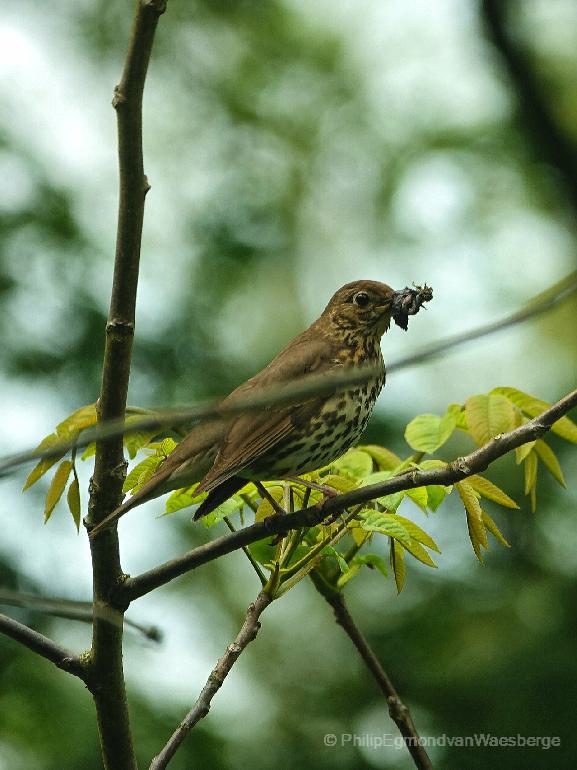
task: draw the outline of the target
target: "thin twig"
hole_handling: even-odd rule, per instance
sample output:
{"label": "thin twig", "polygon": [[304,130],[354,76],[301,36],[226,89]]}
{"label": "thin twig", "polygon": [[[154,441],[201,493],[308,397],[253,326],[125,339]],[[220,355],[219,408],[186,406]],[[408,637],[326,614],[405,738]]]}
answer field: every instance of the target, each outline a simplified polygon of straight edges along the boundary
{"label": "thin twig", "polygon": [[[5,605],[23,607],[41,613],[60,618],[92,623],[94,616],[94,607],[93,602],[71,600],[59,597],[53,597],[5,589],[0,589],[0,605]],[[104,621],[114,624],[121,624],[134,629],[151,641],[158,642],[162,641],[162,631],[156,626],[145,626],[124,616],[112,607],[101,607],[97,610]]]}
{"label": "thin twig", "polygon": [[377,657],[350,614],[342,594],[323,584],[322,579],[318,574],[312,573],[311,577],[316,588],[331,606],[337,622],[349,637],[355,646],[367,668],[384,695],[388,705],[390,716],[397,725],[415,765],[420,770],[433,770],[433,765],[420,741],[419,735],[408,708],[400,698],[392,682],[380,663]]}
{"label": "thin twig", "polygon": [[[126,409],[127,413],[143,415],[142,420],[132,422],[127,426],[123,420],[111,420],[81,432],[79,436],[69,441],[63,440],[43,450],[29,449],[0,459],[0,478],[22,464],[58,456],[75,446],[82,448],[95,441],[119,436],[132,432],[168,428],[175,430],[179,427],[193,422],[257,411],[267,406],[289,404],[314,395],[321,395],[331,392],[340,385],[361,383],[371,376],[372,366],[337,373],[305,378],[281,387],[271,386],[255,396],[222,406],[220,399],[198,404],[185,408],[149,410],[132,407]],[[574,294],[577,290],[577,271],[574,271],[531,300],[526,307],[502,319],[428,345],[425,349],[387,364],[388,374],[429,360],[471,341],[491,335],[521,323],[542,314]]]}
{"label": "thin twig", "polygon": [[90,678],[88,669],[83,665],[78,657],[42,634],[15,620],[4,614],[0,614],[0,632],[16,641],[41,656],[55,664],[58,668],[81,679],[90,688],[89,684]]}
{"label": "thin twig", "polygon": [[286,534],[289,530],[314,526],[336,511],[389,494],[400,491],[428,485],[450,485],[467,477],[483,471],[495,460],[523,444],[543,436],[553,424],[577,405],[577,389],[553,405],[538,416],[512,431],[495,437],[482,447],[463,457],[458,458],[444,467],[425,471],[417,470],[348,492],[328,499],[320,506],[313,506],[288,514],[268,517],[264,520],[200,546],[179,557],[164,563],[136,577],[127,579],[115,592],[115,599],[121,603],[127,603],[146,594],[177,577],[199,566],[265,537],[276,534]]}
{"label": "thin twig", "polygon": [[[171,428],[196,421],[233,416],[254,411],[259,411],[268,406],[296,403],[316,395],[328,395],[344,385],[352,385],[364,383],[378,371],[372,364],[319,375],[309,375],[284,385],[272,385],[264,389],[257,395],[237,399],[231,403],[222,404],[222,398],[184,408],[158,410],[126,424],[124,417],[99,422],[97,426],[88,428],[69,441],[64,439],[42,450],[32,449],[6,457],[0,461],[0,477],[23,463],[59,456],[74,447],[82,448],[93,442],[119,437],[130,433],[164,428]],[[131,330],[127,327],[126,332],[131,334]]]}
{"label": "thin twig", "polygon": [[[251,565],[255,571],[260,581],[262,586],[266,585],[267,579],[260,567],[252,555],[247,547],[243,547],[242,550],[249,561]],[[233,524],[228,516],[224,516],[223,520],[228,528],[232,533],[237,531]]]}
{"label": "thin twig", "polygon": [[203,718],[208,714],[213,697],[219,690],[235,662],[249,643],[254,640],[260,627],[259,617],[273,599],[265,592],[261,592],[253,604],[249,606],[244,622],[240,631],[233,642],[229,645],[211,673],[195,704],[185,717],[162,750],[153,760],[150,765],[150,770],[163,770],[167,765],[192,728]]}
{"label": "thin twig", "polygon": [[[100,396],[97,403],[98,422],[124,421],[131,360],[145,196],[149,188],[144,172],[142,144],[142,102],[144,86],[158,19],[165,9],[166,0],[137,0],[132,28],[120,84],[116,87],[113,103],[117,115],[119,170],[119,208],[114,273],[106,336]],[[106,770],[136,770],[137,766],[131,733],[122,662],[123,624],[110,624],[101,618],[99,610],[110,606],[109,596],[124,576],[121,566],[117,530],[113,526],[101,537],[90,542],[93,576],[94,614],[90,669],[96,683],[94,694],[103,760]],[[124,459],[122,437],[97,441],[94,472],[90,488],[89,513],[86,522],[91,528],[104,519],[122,500],[122,488],[126,464]],[[124,607],[115,607],[122,613]]]}
{"label": "thin twig", "polygon": [[524,308],[511,314],[500,320],[477,327],[467,332],[455,335],[428,345],[424,349],[387,364],[387,373],[410,367],[438,357],[469,342],[483,338],[505,330],[538,316],[551,309],[577,292],[577,271],[574,271],[531,300]]}

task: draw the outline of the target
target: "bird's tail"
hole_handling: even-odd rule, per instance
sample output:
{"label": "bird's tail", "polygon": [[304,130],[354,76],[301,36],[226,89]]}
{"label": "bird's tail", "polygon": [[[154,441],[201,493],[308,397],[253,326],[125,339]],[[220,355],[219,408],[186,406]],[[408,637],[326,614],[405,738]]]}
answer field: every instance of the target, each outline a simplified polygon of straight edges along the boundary
{"label": "bird's tail", "polygon": [[247,480],[238,476],[232,476],[210,491],[208,495],[199,506],[193,517],[193,521],[196,521],[212,512],[216,508],[232,496],[236,492],[247,483]]}

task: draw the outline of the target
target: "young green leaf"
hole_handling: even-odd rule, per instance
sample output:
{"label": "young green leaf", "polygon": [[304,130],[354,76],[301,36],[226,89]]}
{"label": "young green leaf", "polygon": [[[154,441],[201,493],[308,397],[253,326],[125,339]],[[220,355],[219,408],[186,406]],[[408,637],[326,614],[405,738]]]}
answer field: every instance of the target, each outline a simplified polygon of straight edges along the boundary
{"label": "young green leaf", "polygon": [[205,492],[195,496],[194,491],[199,484],[194,484],[192,486],[176,490],[167,498],[165,506],[165,514],[170,514],[190,506],[201,502],[206,496]]}
{"label": "young green leaf", "polygon": [[79,533],[81,514],[81,505],[79,487],[79,483],[77,477],[74,477],[68,489],[67,496],[67,503],[77,529]]}
{"label": "young green leaf", "polygon": [[422,529],[413,521],[397,514],[396,517],[408,532],[411,538],[421,543],[431,549],[439,553],[440,553],[440,550],[436,543],[431,536]]}
{"label": "young green leaf", "polygon": [[383,447],[375,445],[365,445],[357,447],[359,450],[368,454],[378,466],[379,470],[392,470],[401,464],[402,460],[393,452]]}
{"label": "young green leaf", "polygon": [[417,487],[412,489],[406,490],[406,496],[410,498],[419,508],[424,511],[428,504],[428,493],[426,487]]}
{"label": "young green leaf", "polygon": [[339,473],[343,473],[356,478],[360,479],[371,474],[373,468],[372,457],[365,452],[355,449],[349,449],[345,454],[330,465]]}
{"label": "young green leaf", "polygon": [[370,568],[377,569],[386,579],[388,573],[385,561],[382,557],[376,554],[369,553],[369,554],[356,554],[351,561],[351,565],[365,565]]}
{"label": "young green leaf", "polygon": [[415,539],[412,539],[408,545],[404,543],[402,545],[413,557],[427,566],[434,568],[437,568],[437,566],[425,548]]}
{"label": "young green leaf", "polygon": [[523,462],[534,447],[536,442],[534,441],[530,441],[518,447],[515,448],[515,452],[516,464],[519,465]]}
{"label": "young green leaf", "polygon": [[264,566],[268,569],[272,569],[272,563],[275,557],[276,551],[275,546],[271,545],[272,541],[272,537],[268,537],[261,540],[251,543],[248,548],[253,558],[260,564]]}
{"label": "young green leaf", "polygon": [[[144,432],[146,431],[134,431],[136,432],[124,434],[124,444],[128,452],[130,459],[134,459],[138,451],[142,448],[148,445],[157,433],[153,431]],[[126,422],[127,424],[131,418],[127,418]],[[140,417],[135,419],[141,419]]]}
{"label": "young green leaf", "polygon": [[535,450],[539,458],[557,481],[560,484],[565,487],[566,485],[561,467],[556,455],[547,443],[543,440],[540,439],[535,442]]}
{"label": "young green leaf", "polygon": [[337,581],[337,587],[341,588],[358,574],[362,566],[365,565],[369,568],[378,570],[386,579],[388,574],[386,564],[383,558],[376,554],[356,554],[350,562],[348,571],[340,575]]}
{"label": "young green leaf", "polygon": [[[389,511],[395,511],[399,506],[405,494],[405,491],[401,491],[393,494],[383,496],[376,498],[376,502],[381,505]],[[392,477],[392,471],[378,471],[370,474],[362,481],[361,486],[367,486],[385,481]]]}
{"label": "young green leaf", "polygon": [[481,546],[488,548],[488,540],[482,516],[483,512],[480,505],[477,492],[465,480],[455,485],[464,505],[466,513],[469,535],[473,549],[480,563],[484,563],[481,551]]}
{"label": "young green leaf", "polygon": [[130,491],[135,492],[143,486],[151,477],[164,460],[164,456],[158,454],[154,454],[146,458],[136,465],[127,476],[123,485],[123,492],[126,493]]}
{"label": "young green leaf", "polygon": [[361,527],[367,531],[372,532],[376,532],[393,537],[403,544],[410,544],[411,537],[408,532],[400,521],[398,515],[367,509],[363,509],[357,516]]}
{"label": "young green leaf", "polygon": [[515,509],[519,508],[516,502],[511,498],[502,490],[483,476],[479,475],[473,475],[467,479],[468,484],[477,492],[485,498],[503,506]]}
{"label": "young green leaf", "polygon": [[406,568],[404,558],[404,551],[402,546],[394,539],[390,537],[390,563],[394,576],[398,595],[402,590],[405,582],[406,574]]}
{"label": "young green leaf", "polygon": [[90,404],[80,408],[69,416],[57,426],[56,431],[57,435],[61,438],[71,438],[76,435],[81,431],[96,424],[97,421],[96,408],[95,404]]}
{"label": "young green leaf", "polygon": [[46,523],[48,521],[55,507],[63,493],[73,466],[71,460],[64,460],[57,469],[50,486],[46,497],[44,514]]}
{"label": "young green leaf", "polygon": [[360,572],[361,566],[360,564],[351,564],[349,568],[346,572],[340,574],[337,579],[336,584],[337,588],[341,589]]}
{"label": "young green leaf", "polygon": [[343,556],[334,547],[330,545],[326,545],[321,552],[323,555],[332,557],[336,559],[339,569],[342,574],[346,574],[349,570],[349,566]]}
{"label": "young green leaf", "polygon": [[235,495],[216,508],[210,513],[201,519],[203,524],[207,529],[222,521],[226,517],[230,516],[238,511],[242,510],[244,505],[244,501],[236,495]]}
{"label": "young green leaf", "polygon": [[524,473],[525,482],[524,489],[525,495],[530,494],[532,488],[534,488],[536,484],[537,474],[537,455],[535,451],[532,451],[527,457],[524,466],[525,475]]}
{"label": "young green leaf", "polygon": [[321,482],[323,486],[327,486],[338,491],[343,493],[348,492],[358,487],[359,485],[357,480],[353,478],[332,474],[322,477]]}
{"label": "young green leaf", "polygon": [[465,409],[464,405],[458,404],[450,404],[447,409],[447,413],[452,415],[456,421],[456,428],[461,430],[468,431],[468,427]]}
{"label": "young green leaf", "polygon": [[[64,449],[52,457],[41,459],[28,476],[23,487],[23,491],[25,491],[38,481],[47,471],[67,453],[68,449]],[[43,439],[35,450],[39,452],[56,446],[61,439],[54,433]]]}
{"label": "young green leaf", "polygon": [[510,400],[502,394],[481,394],[468,398],[465,407],[469,432],[480,447],[485,444],[494,436],[512,430],[515,426],[516,421],[514,408]]}
{"label": "young green leaf", "polygon": [[432,453],[447,441],[455,429],[456,425],[456,418],[452,413],[448,413],[441,417],[431,414],[425,414],[415,417],[407,426],[405,432],[405,440],[414,450],[428,453]]}
{"label": "young green leaf", "polygon": [[[255,522],[259,522],[268,517],[277,513],[268,499],[263,498],[258,507],[255,516]],[[273,499],[278,503],[281,508],[283,507],[284,490],[282,486],[274,486],[276,487],[271,487],[267,490]]]}
{"label": "young green leaf", "polygon": [[510,548],[510,545],[504,537],[497,526],[493,519],[489,515],[489,514],[484,511],[482,513],[482,519],[485,526],[488,531],[503,545]]}
{"label": "young green leaf", "polygon": [[81,456],[81,460],[85,460],[95,455],[96,451],[96,443],[92,442],[85,448]]}
{"label": "young green leaf", "polygon": [[443,501],[447,494],[451,491],[452,487],[445,487],[438,485],[430,485],[426,487],[427,491],[428,507],[432,512],[436,511],[439,506]]}

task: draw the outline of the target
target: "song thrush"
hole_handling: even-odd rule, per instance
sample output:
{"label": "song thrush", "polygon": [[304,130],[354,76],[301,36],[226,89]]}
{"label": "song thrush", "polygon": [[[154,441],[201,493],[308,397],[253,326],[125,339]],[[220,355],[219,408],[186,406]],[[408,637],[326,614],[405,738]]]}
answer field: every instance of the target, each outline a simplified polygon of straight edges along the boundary
{"label": "song thrush", "polygon": [[302,474],[326,465],[340,456],[358,440],[366,425],[385,380],[385,368],[380,346],[380,338],[388,329],[392,319],[405,330],[409,315],[414,315],[424,303],[432,298],[432,291],[427,287],[395,291],[386,284],[373,281],[357,281],[341,287],[331,299],[319,319],[287,345],[264,369],[233,391],[221,404],[226,405],[259,393],[263,389],[346,368],[372,365],[370,377],[361,384],[337,388],[328,395],[310,397],[300,402],[270,407],[232,417],[217,419],[202,423],[193,428],[144,486],[91,531],[91,537],[135,506],[173,490],[200,482],[195,492],[209,492],[194,518],[206,515],[249,481],[269,480]]}

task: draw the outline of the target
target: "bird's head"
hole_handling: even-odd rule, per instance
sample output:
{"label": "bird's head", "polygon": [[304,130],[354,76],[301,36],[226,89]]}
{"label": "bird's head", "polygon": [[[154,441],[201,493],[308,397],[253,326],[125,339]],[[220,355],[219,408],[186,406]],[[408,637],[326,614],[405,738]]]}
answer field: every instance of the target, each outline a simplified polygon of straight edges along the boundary
{"label": "bird's head", "polygon": [[396,292],[389,286],[380,282],[364,280],[347,284],[338,290],[330,300],[321,317],[324,321],[329,323],[331,327],[341,330],[348,330],[365,335],[376,335],[381,336],[389,327],[393,311]]}
{"label": "bird's head", "polygon": [[408,316],[416,314],[424,302],[428,302],[432,297],[432,291],[428,286],[408,288],[396,291],[386,284],[375,281],[362,280],[347,284],[339,289],[330,300],[322,315],[320,320],[334,330],[348,330],[354,334],[381,337],[388,329],[392,320],[403,329],[407,330]]}

